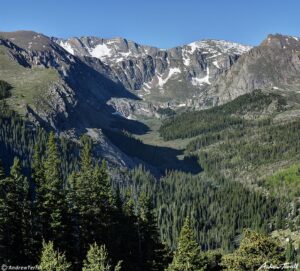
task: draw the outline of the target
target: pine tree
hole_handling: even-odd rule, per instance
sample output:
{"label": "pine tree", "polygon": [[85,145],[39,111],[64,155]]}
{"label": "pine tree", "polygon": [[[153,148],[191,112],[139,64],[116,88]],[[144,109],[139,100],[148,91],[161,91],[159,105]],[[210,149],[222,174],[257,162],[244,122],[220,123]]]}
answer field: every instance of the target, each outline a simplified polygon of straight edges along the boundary
{"label": "pine tree", "polygon": [[119,188],[117,186],[114,196],[113,200],[115,208],[113,209],[112,216],[112,220],[111,235],[113,238],[113,240],[110,240],[110,246],[111,244],[110,250],[115,252],[113,254],[114,259],[119,259],[123,258],[124,260],[125,254],[129,251],[125,249],[124,248],[124,244],[127,245],[129,240],[124,240],[128,238],[126,238],[126,218],[123,211],[123,200],[122,200]]}
{"label": "pine tree", "polygon": [[178,246],[174,254],[173,260],[167,269],[167,271],[198,271],[203,270],[203,265],[201,262],[201,251],[199,246],[196,241],[196,237],[194,232],[191,227],[191,223],[189,218],[186,218],[179,237]]}
{"label": "pine tree", "polygon": [[113,196],[110,182],[109,175],[107,169],[107,164],[105,160],[103,159],[101,163],[101,168],[97,163],[95,167],[93,174],[94,182],[98,185],[101,192],[101,199],[103,207],[108,211],[109,211],[112,206],[113,200]]}
{"label": "pine tree", "polygon": [[285,260],[284,250],[276,240],[262,234],[249,230],[245,230],[243,235],[244,235],[239,247],[234,253],[227,255],[223,257],[222,264],[225,268],[225,270],[236,271],[248,271],[257,270],[265,263],[280,266]]}
{"label": "pine tree", "polygon": [[20,160],[16,157],[10,172],[10,176],[1,180],[0,181],[0,189],[1,193],[0,204],[0,217],[1,231],[0,235],[1,241],[1,249],[7,250],[1,255],[5,255],[3,261],[13,264],[20,263],[26,264],[31,257],[31,246],[32,242],[31,229],[31,215],[29,199],[29,185],[27,180],[23,175],[21,171]]}
{"label": "pine tree", "polygon": [[105,162],[103,162],[101,167],[93,165],[91,150],[92,150],[90,141],[86,139],[83,139],[84,144],[81,152],[80,163],[80,170],[77,172],[73,172],[68,180],[68,203],[70,207],[70,213],[73,225],[72,229],[72,234],[74,238],[73,248],[78,252],[78,263],[82,260],[92,242],[103,243],[109,244],[109,241],[113,239],[111,238],[112,224],[112,214],[114,209],[111,188],[109,181]]}
{"label": "pine tree", "polygon": [[159,234],[157,226],[157,222],[153,213],[153,207],[149,198],[144,194],[139,197],[138,204],[139,216],[138,221],[138,225],[140,248],[140,257],[141,269],[146,270],[163,270],[166,266],[167,257],[166,259],[167,252],[166,247],[161,243]]}
{"label": "pine tree", "polygon": [[36,143],[34,146],[33,158],[32,167],[32,174],[31,176],[34,181],[35,181],[35,185],[38,185],[43,182],[45,176],[44,175],[43,160],[42,153],[40,145]]}
{"label": "pine tree", "polygon": [[75,266],[79,266],[82,260],[81,233],[82,229],[78,225],[82,222],[79,219],[79,206],[77,185],[77,181],[79,177],[78,173],[73,172],[68,176],[67,183],[67,190],[66,199],[68,207],[68,217],[70,218],[68,230],[69,232],[69,238],[68,247],[72,258],[72,262],[73,262]]}
{"label": "pine tree", "polygon": [[81,139],[83,146],[81,153],[80,166],[81,164],[80,171],[81,169],[81,174],[84,174],[91,173],[93,166],[92,158],[91,154],[92,148],[92,143],[90,139],[86,136],[83,136]]}
{"label": "pine tree", "polygon": [[44,181],[41,185],[40,190],[41,195],[36,195],[41,197],[43,201],[42,204],[42,212],[46,212],[41,215],[45,219],[44,223],[43,236],[46,240],[55,240],[55,243],[62,247],[66,247],[66,240],[67,210],[64,186],[63,178],[62,178],[60,166],[61,166],[61,162],[59,157],[59,153],[57,145],[55,141],[55,136],[52,131],[49,135],[46,152],[46,156],[43,162],[44,174]]}
{"label": "pine tree", "polygon": [[[14,200],[15,201],[16,211],[17,216],[15,218],[16,231],[19,232],[19,249],[16,250],[20,252],[18,261],[22,261],[24,263],[29,262],[35,257],[32,254],[32,249],[33,239],[32,226],[33,220],[31,207],[30,200],[29,183],[26,177],[22,173],[20,160],[17,158],[15,158],[10,172],[10,178],[13,180],[15,188],[16,196]],[[13,246],[15,250],[17,246]]]}
{"label": "pine tree", "polygon": [[35,253],[37,258],[39,254],[42,247],[42,241],[47,235],[47,229],[48,213],[44,205],[45,200],[44,197],[46,194],[45,177],[45,173],[42,154],[39,144],[35,144],[34,149],[32,167],[31,178],[34,185],[33,213],[33,224],[34,242],[32,245],[32,249]]}
{"label": "pine tree", "polygon": [[115,267],[112,267],[110,261],[108,257],[108,253],[106,248],[104,244],[99,247],[96,243],[92,244],[89,249],[87,254],[87,258],[84,262],[82,271],[119,271],[121,268],[121,262],[119,261]]}
{"label": "pine tree", "polygon": [[137,224],[138,226],[137,217],[135,211],[135,204],[130,191],[128,189],[122,204],[122,209],[121,218],[122,218],[119,222],[117,229],[118,229],[118,234],[117,236],[119,240],[118,254],[124,261],[123,266],[125,270],[131,270],[133,271],[140,270],[139,261],[139,242],[138,231]]}
{"label": "pine tree", "polygon": [[[109,177],[107,170],[107,165],[105,160],[102,160],[100,168],[98,164],[94,167],[93,176],[92,181],[93,179],[93,185],[94,189],[99,192],[98,193],[97,204],[100,209],[100,213],[99,214],[101,217],[103,230],[108,234],[109,234],[111,225],[112,223],[112,212],[115,207],[114,204],[113,200],[113,196],[110,182]],[[103,240],[103,242],[107,242],[109,240]]]}
{"label": "pine tree", "polygon": [[66,271],[71,270],[71,264],[67,262],[66,258],[64,254],[57,251],[54,248],[53,242],[49,242],[47,243],[43,242],[43,246],[42,253],[39,266],[39,270],[44,271]]}
{"label": "pine tree", "polygon": [[71,232],[71,241],[70,248],[76,264],[79,264],[83,259],[88,248],[88,243],[95,241],[89,236],[93,235],[93,231],[91,227],[94,223],[93,219],[97,218],[92,215],[93,210],[90,204],[90,197],[92,192],[91,181],[93,177],[93,166],[91,154],[91,142],[87,136],[83,136],[81,139],[83,146],[80,155],[80,170],[72,172],[69,176],[67,182],[67,200],[69,208],[68,212],[70,217],[71,223],[70,234]]}

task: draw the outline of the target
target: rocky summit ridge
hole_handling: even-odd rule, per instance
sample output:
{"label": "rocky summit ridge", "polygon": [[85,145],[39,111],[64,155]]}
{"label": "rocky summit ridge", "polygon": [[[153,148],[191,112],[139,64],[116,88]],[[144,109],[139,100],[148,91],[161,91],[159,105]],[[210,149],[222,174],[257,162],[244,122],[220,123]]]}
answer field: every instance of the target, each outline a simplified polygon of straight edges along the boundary
{"label": "rocky summit ridge", "polygon": [[132,41],[121,38],[109,39],[105,39],[94,37],[83,37],[79,38],[72,38],[65,40],[53,38],[54,41],[61,46],[71,54],[83,59],[97,70],[91,58],[98,59],[107,66],[106,71],[98,69],[116,82],[120,82],[124,87],[141,97],[147,100],[169,100],[191,98],[197,93],[206,88],[216,80],[223,72],[227,71],[240,55],[251,49],[251,47],[225,41],[217,40],[208,40],[198,41],[185,45],[166,50],[154,47],[141,45]]}
{"label": "rocky summit ridge", "polygon": [[300,90],[300,38],[291,36],[287,36],[279,34],[271,34],[258,46],[253,48],[241,56],[226,73],[222,74],[210,88],[207,92],[202,92],[202,98],[196,102],[199,106],[206,104],[210,101],[210,104],[223,104],[239,96],[250,92],[256,89],[275,91],[280,90],[286,93]]}

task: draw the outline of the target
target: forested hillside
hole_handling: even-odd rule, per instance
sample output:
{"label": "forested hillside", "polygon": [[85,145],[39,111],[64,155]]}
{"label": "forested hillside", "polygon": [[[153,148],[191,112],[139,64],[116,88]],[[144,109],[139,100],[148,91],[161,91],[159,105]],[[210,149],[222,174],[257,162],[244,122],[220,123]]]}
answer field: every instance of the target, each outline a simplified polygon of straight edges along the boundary
{"label": "forested hillside", "polygon": [[[264,93],[260,90],[257,90],[251,93],[243,95],[228,103],[223,105],[200,111],[195,111],[187,112],[166,120],[160,129],[161,136],[166,140],[169,140],[179,138],[188,138],[200,135],[206,135],[213,136],[218,133],[237,128],[236,130],[240,130],[242,128],[251,127],[254,125],[260,125],[259,119],[265,120],[271,113],[283,111],[286,102],[282,96],[271,93]],[[271,106],[269,110],[271,112],[268,112],[268,107]],[[252,121],[257,119],[257,123]],[[263,115],[264,118],[259,117]]]}
{"label": "forested hillside", "polygon": [[160,129],[160,133],[165,140],[177,138],[191,138],[186,147],[186,153],[198,155],[200,164],[206,173],[212,176],[221,176],[231,179],[237,179],[245,183],[246,180],[253,181],[260,181],[265,173],[269,175],[276,171],[276,163],[294,164],[299,160],[299,118],[291,116],[293,108],[290,99],[279,94],[264,92],[258,90],[240,97],[224,105],[201,111],[188,112],[166,120]]}
{"label": "forested hillside", "polygon": [[[295,248],[298,244],[291,243],[289,247],[263,235],[286,225],[286,204],[275,197],[268,197],[241,184],[227,181],[221,178],[212,178],[205,174],[195,176],[180,172],[169,172],[160,180],[155,179],[150,173],[141,168],[125,173],[117,178],[111,177],[105,162],[94,158],[92,154],[93,141],[85,135],[77,145],[65,139],[56,137],[53,132],[49,133],[22,119],[2,102],[1,119],[1,158],[10,170],[5,173],[1,165],[0,184],[0,218],[1,262],[12,265],[32,265],[39,264],[42,270],[99,270],[94,266],[106,266],[107,270],[184,270],[186,265],[203,270],[234,270],[231,266],[242,266],[246,263],[251,265],[256,253],[247,255],[247,259],[241,260],[238,253],[243,253],[244,247],[253,234],[268,241],[263,249],[269,251],[266,257],[256,261],[255,266],[263,264],[265,260],[279,264],[289,258],[294,261],[299,257]],[[193,247],[193,258],[189,259],[190,253],[180,247]],[[243,228],[250,228],[260,233],[251,233],[243,232]]]}
{"label": "forested hillside", "polygon": [[[0,157],[3,161],[5,170],[8,171],[15,156],[19,157],[26,174],[30,174],[30,165],[33,158],[33,154],[37,151],[44,151],[47,139],[47,133],[43,128],[36,126],[32,123],[21,118],[16,112],[12,111],[3,100],[0,103],[0,146],[1,150]],[[75,143],[62,137],[60,141],[59,147],[61,151],[61,165],[64,177],[77,163],[78,151]]]}
{"label": "forested hillside", "polygon": [[261,232],[269,232],[285,223],[284,216],[286,206],[273,196],[268,198],[261,194],[248,189],[241,184],[234,182],[229,182],[223,179],[216,179],[210,178],[203,174],[196,176],[179,172],[170,172],[163,178],[156,182],[153,177],[139,169],[132,172],[131,185],[135,191],[146,191],[147,195],[152,198],[156,210],[158,222],[162,239],[172,248],[176,248],[177,238],[185,217],[190,216],[193,220],[193,226],[196,230],[196,237],[203,250],[222,248],[226,251],[230,251],[234,249],[236,245],[234,241],[235,237],[241,233],[244,228],[251,228]]}

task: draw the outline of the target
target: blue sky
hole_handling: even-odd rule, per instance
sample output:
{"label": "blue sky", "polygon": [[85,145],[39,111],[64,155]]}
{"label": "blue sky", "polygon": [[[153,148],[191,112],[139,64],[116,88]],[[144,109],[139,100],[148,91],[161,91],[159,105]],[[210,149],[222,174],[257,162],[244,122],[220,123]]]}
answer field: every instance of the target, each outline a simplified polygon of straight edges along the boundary
{"label": "blue sky", "polygon": [[118,37],[125,37],[140,43],[165,48],[169,48],[201,39],[209,38],[222,39],[253,45],[259,44],[265,38],[268,33],[281,33],[300,37],[300,0],[287,0],[283,1],[273,0],[204,0],[154,0],[150,1],[126,0],[26,0],[15,0],[13,1],[1,1],[0,31],[10,31],[23,29],[41,32],[47,35],[65,38],[73,36],[81,36],[92,35],[105,38]]}

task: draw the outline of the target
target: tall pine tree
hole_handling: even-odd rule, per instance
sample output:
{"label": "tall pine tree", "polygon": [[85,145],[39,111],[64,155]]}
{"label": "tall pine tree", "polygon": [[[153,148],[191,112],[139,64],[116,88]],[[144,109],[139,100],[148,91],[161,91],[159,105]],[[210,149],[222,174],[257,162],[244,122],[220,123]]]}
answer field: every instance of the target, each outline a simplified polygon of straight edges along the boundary
{"label": "tall pine tree", "polygon": [[200,256],[201,251],[199,246],[196,241],[196,237],[191,225],[190,219],[187,217],[182,228],[178,242],[178,245],[173,258],[172,262],[167,269],[167,271],[198,271],[203,270],[203,264],[201,261],[201,254]]}
{"label": "tall pine tree", "polygon": [[144,194],[139,197],[138,204],[138,209],[139,213],[138,220],[138,231],[140,246],[139,251],[140,257],[141,269],[155,271],[162,270],[166,267],[167,259],[167,251],[165,246],[161,242],[157,226],[157,222],[154,215],[153,211],[153,207],[149,198]]}
{"label": "tall pine tree", "polygon": [[10,171],[10,176],[5,179],[0,165],[0,189],[1,193],[0,200],[0,220],[1,228],[0,232],[1,244],[1,250],[6,250],[1,252],[1,257],[4,256],[3,262],[7,262],[13,264],[21,263],[26,264],[32,259],[31,251],[32,239],[32,233],[31,229],[32,222],[29,193],[29,184],[27,178],[22,174],[21,169],[20,160],[16,157]]}
{"label": "tall pine tree", "polygon": [[103,162],[101,167],[93,165],[91,153],[92,148],[90,140],[84,139],[83,142],[84,144],[81,152],[80,169],[78,172],[73,172],[68,180],[68,203],[70,207],[70,213],[73,224],[72,231],[74,242],[72,246],[74,251],[77,251],[77,261],[80,262],[85,256],[90,244],[94,242],[101,243],[108,243],[112,240],[111,236],[112,224],[113,199],[105,162]]}
{"label": "tall pine tree", "polygon": [[34,242],[31,250],[35,253],[36,257],[38,256],[42,247],[42,241],[47,235],[47,228],[48,214],[44,204],[44,197],[46,193],[45,179],[45,175],[42,152],[39,144],[35,143],[33,156],[31,178],[34,186],[33,207],[33,224]]}
{"label": "tall pine tree", "polygon": [[67,214],[67,208],[65,195],[64,182],[61,173],[61,162],[59,156],[59,152],[54,133],[51,132],[48,139],[46,153],[42,167],[44,170],[44,181],[40,185],[37,197],[42,198],[40,214],[43,221],[43,238],[46,240],[53,240],[58,245],[63,248],[66,248],[66,241]]}

